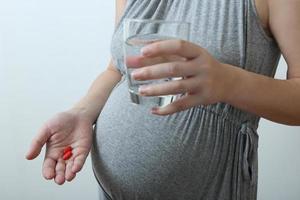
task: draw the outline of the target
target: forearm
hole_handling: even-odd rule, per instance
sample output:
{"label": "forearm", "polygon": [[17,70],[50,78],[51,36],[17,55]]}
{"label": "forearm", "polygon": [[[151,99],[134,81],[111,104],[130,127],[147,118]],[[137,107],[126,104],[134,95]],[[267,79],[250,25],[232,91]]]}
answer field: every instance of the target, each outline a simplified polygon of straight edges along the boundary
{"label": "forearm", "polygon": [[272,121],[284,124],[291,125],[300,125],[300,79],[295,78],[287,80],[280,80],[250,72],[233,66],[228,66],[232,68],[236,83],[232,89],[232,91],[226,100],[226,102],[234,106],[246,111],[251,112]]}
{"label": "forearm", "polygon": [[88,91],[86,95],[77,103],[72,107],[72,110],[74,110],[78,111],[83,114],[93,123],[94,123],[101,111],[109,96],[113,89],[116,85],[121,79],[121,74],[113,70],[107,69],[99,75],[94,81]]}

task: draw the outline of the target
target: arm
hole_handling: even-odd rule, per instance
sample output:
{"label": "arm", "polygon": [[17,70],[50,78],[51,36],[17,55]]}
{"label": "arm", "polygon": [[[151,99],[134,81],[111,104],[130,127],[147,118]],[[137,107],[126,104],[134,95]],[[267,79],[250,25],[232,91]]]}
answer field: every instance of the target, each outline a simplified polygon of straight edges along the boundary
{"label": "arm", "polygon": [[[117,69],[110,62],[106,70],[97,77],[84,97],[68,111],[58,113],[50,119],[45,122],[34,139],[33,139],[26,157],[29,160],[36,158],[40,153],[44,145],[46,146],[45,154],[42,171],[44,178],[48,180],[54,179],[55,182],[60,185],[66,181],[70,181],[74,179],[77,173],[81,170],[90,151],[92,143],[93,124],[116,84],[120,81],[121,75]],[[71,157],[65,160],[63,158],[64,149],[68,146],[73,148]],[[124,4],[125,6],[125,1],[119,0],[117,8]],[[117,9],[117,16],[121,15],[122,9]]]}
{"label": "arm", "polygon": [[239,69],[235,68],[237,80],[240,84],[236,84],[234,93],[230,95],[227,101],[231,104],[247,111],[255,113],[267,119],[280,123],[290,125],[300,125],[300,45],[300,0],[269,0],[269,26],[278,43],[284,57],[287,62],[288,66],[287,80],[278,80]]}
{"label": "arm", "polygon": [[116,85],[121,79],[121,75],[117,69],[112,65],[112,62],[110,62],[107,69],[103,72],[94,80],[87,93],[80,101],[73,106],[72,110],[78,112],[82,114],[92,122],[94,123],[102,109],[108,98],[113,89]]}
{"label": "arm", "polygon": [[[73,106],[72,110],[76,111],[81,113],[93,122],[95,121],[102,109],[109,96],[113,89],[120,80],[122,76],[118,70],[113,65],[111,60],[106,70],[100,74],[92,84],[87,93],[80,101]],[[119,20],[123,13],[126,4],[126,0],[116,0],[116,5],[115,26],[119,21]]]}
{"label": "arm", "polygon": [[[278,80],[258,74],[250,72],[235,66],[221,63],[217,60],[204,49],[193,43],[182,40],[168,40],[152,43],[146,46],[142,50],[142,56],[130,64],[141,69],[135,69],[132,74],[133,78],[137,80],[144,80],[168,77],[185,77],[185,79],[166,82],[149,86],[142,86],[138,89],[140,94],[146,96],[153,96],[185,93],[184,96],[164,107],[160,107],[152,108],[152,113],[159,115],[168,115],[198,105],[207,105],[219,102],[225,102],[243,110],[247,111],[279,123],[291,125],[300,125],[300,15],[300,0],[267,0],[269,9],[269,21],[268,23],[272,33],[276,39],[283,54],[288,64],[288,69],[287,80]],[[186,61],[172,61],[168,63],[154,64],[155,57],[161,56],[176,55],[186,59]],[[152,60],[154,65],[143,64],[143,60]]]}

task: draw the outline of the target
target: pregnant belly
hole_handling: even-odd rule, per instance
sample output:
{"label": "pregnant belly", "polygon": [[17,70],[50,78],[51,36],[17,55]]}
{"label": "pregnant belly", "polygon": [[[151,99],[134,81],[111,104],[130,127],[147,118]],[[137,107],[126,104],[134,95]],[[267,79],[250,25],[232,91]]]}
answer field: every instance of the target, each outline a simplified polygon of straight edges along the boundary
{"label": "pregnant belly", "polygon": [[[115,199],[198,199],[204,195],[212,184],[216,181],[220,184],[226,179],[226,176],[231,176],[231,166],[230,153],[233,157],[233,145],[229,144],[235,140],[230,134],[226,135],[226,130],[236,131],[213,113],[197,108],[193,108],[167,116],[159,116],[151,114],[149,108],[135,105],[129,102],[129,94],[127,90],[126,80],[115,88],[101,113],[96,123],[92,153],[92,161],[95,174],[106,192]],[[229,186],[224,185],[222,190],[230,190]],[[218,195],[220,191],[215,191],[215,195]],[[228,171],[225,177],[225,171]]]}

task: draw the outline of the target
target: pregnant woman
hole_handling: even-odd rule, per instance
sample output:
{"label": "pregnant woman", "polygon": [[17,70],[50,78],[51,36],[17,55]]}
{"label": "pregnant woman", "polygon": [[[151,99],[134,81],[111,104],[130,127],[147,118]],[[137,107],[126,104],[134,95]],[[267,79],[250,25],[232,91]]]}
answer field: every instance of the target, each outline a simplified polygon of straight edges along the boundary
{"label": "pregnant woman", "polygon": [[[261,117],[283,124],[300,126],[300,1],[296,0],[126,0],[117,0],[116,28],[112,38],[112,59],[107,69],[95,80],[87,94],[69,110],[59,113],[46,122],[33,140],[26,159],[33,159],[39,155],[42,147],[46,145],[45,159],[43,165],[43,176],[48,180],[54,179],[57,184],[72,180],[81,169],[90,150],[95,176],[99,183],[104,199],[111,200],[132,199],[149,200],[255,200],[257,195],[258,164],[257,159],[258,135],[256,131]],[[137,66],[133,78],[137,80],[146,80],[170,77],[186,77],[185,79],[166,82],[140,90],[145,99],[149,96],[186,93],[170,105],[157,109],[131,104],[126,80],[122,49],[123,24],[125,18],[154,19],[190,22],[191,26],[190,41],[168,40],[152,43],[143,48],[141,56],[131,60]],[[287,80],[275,80],[274,76],[281,52],[288,64]],[[68,146],[73,147],[73,156],[67,160],[62,159],[63,149]],[[179,59],[167,59],[171,57]]]}

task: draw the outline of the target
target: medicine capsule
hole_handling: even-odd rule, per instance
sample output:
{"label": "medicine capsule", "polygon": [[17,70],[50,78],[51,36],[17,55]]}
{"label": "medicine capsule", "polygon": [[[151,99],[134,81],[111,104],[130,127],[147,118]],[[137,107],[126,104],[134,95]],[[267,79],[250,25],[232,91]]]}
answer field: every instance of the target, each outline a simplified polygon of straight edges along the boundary
{"label": "medicine capsule", "polygon": [[73,147],[69,146],[65,148],[63,152],[63,154],[65,154],[69,151],[72,151],[72,148]]}
{"label": "medicine capsule", "polygon": [[71,156],[72,158],[72,154],[73,155],[71,151],[67,151],[63,156],[63,160],[68,160]]}

